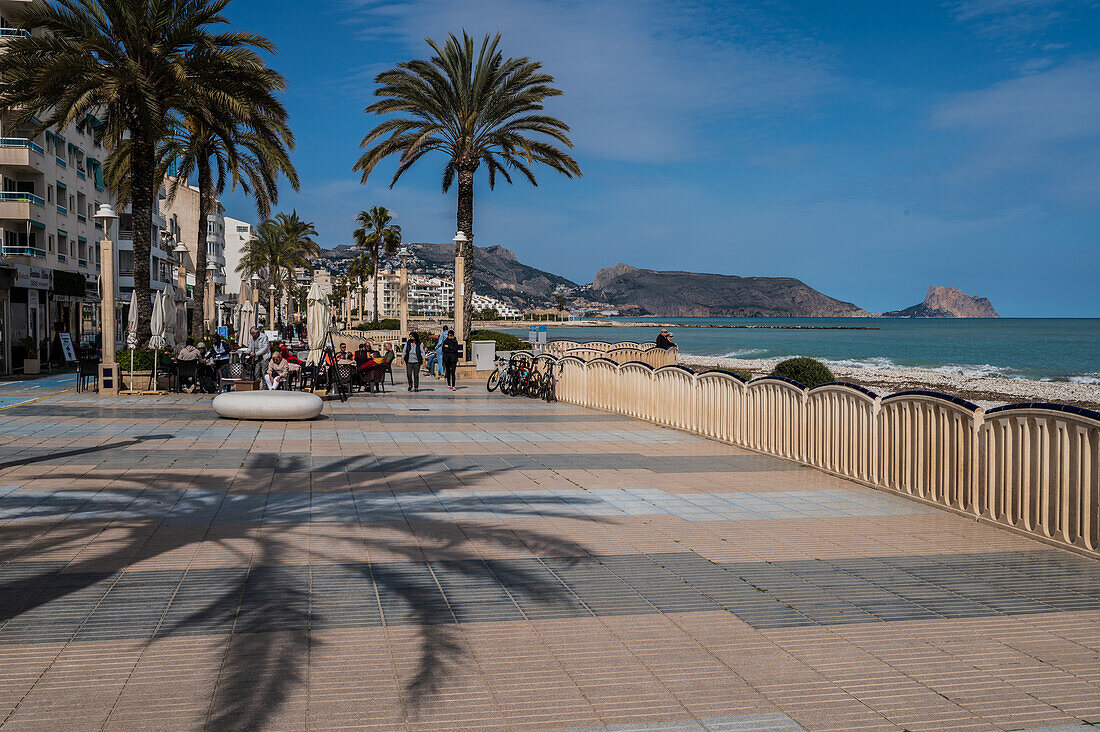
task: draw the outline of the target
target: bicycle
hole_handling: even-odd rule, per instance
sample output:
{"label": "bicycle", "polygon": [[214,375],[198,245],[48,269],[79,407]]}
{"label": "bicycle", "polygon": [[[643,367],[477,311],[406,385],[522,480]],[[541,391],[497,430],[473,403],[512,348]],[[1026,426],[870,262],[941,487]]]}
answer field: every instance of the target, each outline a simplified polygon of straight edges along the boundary
{"label": "bicycle", "polygon": [[495,356],[495,367],[493,371],[489,376],[486,385],[487,391],[491,393],[500,387],[503,393],[507,393],[503,385],[507,382],[507,369],[505,360],[499,356]]}

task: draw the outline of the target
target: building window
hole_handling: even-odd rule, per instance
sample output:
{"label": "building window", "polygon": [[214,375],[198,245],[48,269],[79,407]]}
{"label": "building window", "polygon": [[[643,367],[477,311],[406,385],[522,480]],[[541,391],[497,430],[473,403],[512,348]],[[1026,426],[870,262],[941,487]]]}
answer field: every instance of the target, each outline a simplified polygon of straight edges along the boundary
{"label": "building window", "polygon": [[54,250],[54,235],[48,235],[48,251],[52,253]]}
{"label": "building window", "polygon": [[47,203],[52,203],[53,199],[53,186],[48,184],[47,189]]}

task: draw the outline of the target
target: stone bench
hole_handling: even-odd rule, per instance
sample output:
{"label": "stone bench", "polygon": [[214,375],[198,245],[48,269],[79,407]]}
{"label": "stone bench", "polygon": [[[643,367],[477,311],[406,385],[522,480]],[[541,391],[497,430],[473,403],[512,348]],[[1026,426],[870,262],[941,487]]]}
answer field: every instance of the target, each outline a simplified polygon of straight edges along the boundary
{"label": "stone bench", "polygon": [[306,420],[315,418],[322,412],[323,402],[319,396],[307,392],[275,391],[264,390],[247,392],[228,392],[220,394],[213,399],[213,408],[220,418],[250,420]]}

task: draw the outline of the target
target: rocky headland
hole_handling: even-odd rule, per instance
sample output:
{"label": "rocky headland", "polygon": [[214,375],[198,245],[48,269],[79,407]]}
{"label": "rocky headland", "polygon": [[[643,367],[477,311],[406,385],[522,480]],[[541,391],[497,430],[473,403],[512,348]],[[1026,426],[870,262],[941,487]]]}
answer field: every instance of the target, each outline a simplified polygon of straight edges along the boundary
{"label": "rocky headland", "polygon": [[954,287],[940,286],[929,286],[925,301],[901,310],[883,313],[883,317],[922,318],[998,318],[999,316],[987,298],[969,295]]}

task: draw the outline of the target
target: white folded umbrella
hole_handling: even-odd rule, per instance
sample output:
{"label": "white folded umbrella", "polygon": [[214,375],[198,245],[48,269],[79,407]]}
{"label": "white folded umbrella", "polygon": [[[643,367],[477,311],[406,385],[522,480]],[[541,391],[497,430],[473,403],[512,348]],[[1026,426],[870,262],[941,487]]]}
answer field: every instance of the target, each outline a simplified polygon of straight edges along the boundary
{"label": "white folded umbrella", "polygon": [[307,294],[307,339],[310,350],[306,361],[307,365],[320,365],[322,352],[328,335],[330,322],[328,300],[318,282],[314,281]]}

